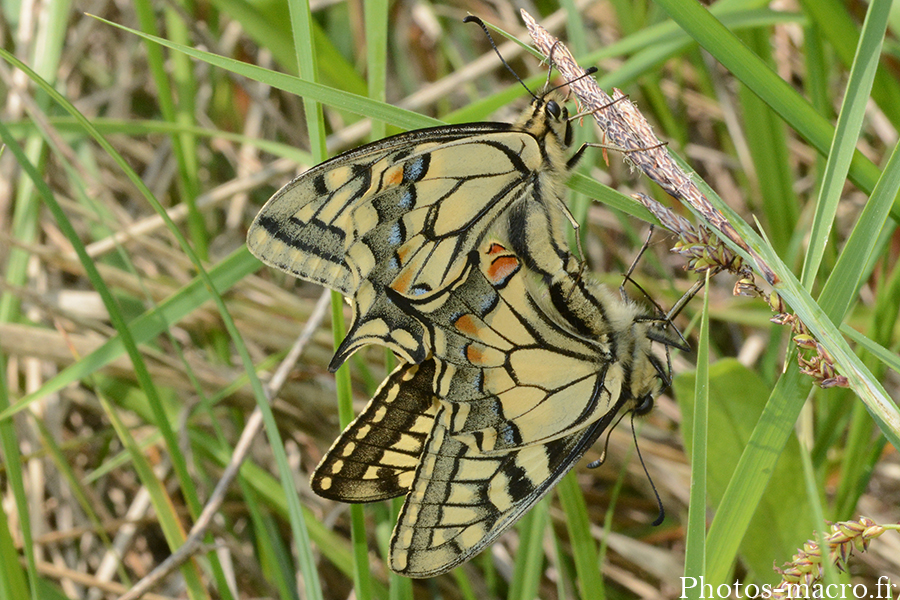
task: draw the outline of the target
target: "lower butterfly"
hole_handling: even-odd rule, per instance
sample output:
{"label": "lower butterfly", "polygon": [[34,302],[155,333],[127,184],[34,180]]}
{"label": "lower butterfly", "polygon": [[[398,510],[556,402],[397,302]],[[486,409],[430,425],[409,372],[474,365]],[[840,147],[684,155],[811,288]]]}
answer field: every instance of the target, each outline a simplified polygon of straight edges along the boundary
{"label": "lower butterfly", "polygon": [[461,276],[437,292],[412,299],[391,292],[399,307],[423,324],[434,344],[433,355],[420,364],[402,364],[387,379],[357,419],[342,433],[312,475],[312,490],[325,497],[346,502],[372,501],[407,494],[391,540],[389,564],[393,571],[411,577],[436,576],[471,558],[509,527],[554,486],[623,410],[649,411],[654,397],[668,384],[668,372],[651,350],[652,341],[680,345],[665,335],[659,318],[645,317],[636,306],[612,295],[605,287],[579,275],[579,264],[570,256],[565,277],[557,277],[550,287],[504,244],[490,239],[468,254]]}

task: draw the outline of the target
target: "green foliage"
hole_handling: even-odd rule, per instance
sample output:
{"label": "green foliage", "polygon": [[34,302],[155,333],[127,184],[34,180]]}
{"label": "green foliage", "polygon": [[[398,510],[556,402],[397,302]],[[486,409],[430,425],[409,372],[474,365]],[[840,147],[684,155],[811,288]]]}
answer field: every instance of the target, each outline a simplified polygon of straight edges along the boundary
{"label": "green foliage", "polygon": [[[623,424],[610,435],[606,462],[599,470],[576,469],[542,505],[484,556],[435,581],[412,582],[387,575],[380,552],[397,508],[347,510],[309,494],[306,478],[338,430],[336,384],[345,413],[365,397],[365,382],[386,372],[381,350],[362,352],[336,382],[327,369],[339,314],[313,333],[297,366],[270,406],[262,385],[305,326],[320,290],[261,268],[240,244],[257,207],[292,173],[340,150],[390,132],[452,122],[509,118],[526,96],[455,3],[329,3],[311,13],[303,3],[223,1],[158,5],[136,0],[93,18],[66,2],[2,4],[0,20],[10,25],[0,58],[28,87],[4,81],[9,99],[0,118],[5,244],[0,310],[3,392],[0,396],[0,443],[7,494],[0,526],[0,599],[88,597],[92,588],[121,594],[180,545],[211,494],[254,407],[261,407],[265,423],[196,556],[164,579],[181,597],[376,598],[587,598],[677,595],[688,530],[688,570],[715,582],[773,582],[772,562],[783,562],[827,520],[851,519],[900,430],[896,382],[900,269],[892,243],[899,211],[900,159],[892,146],[900,120],[900,80],[882,61],[890,1],[854,2],[803,0],[797,13],[773,11],[764,0],[721,0],[707,9],[693,0],[597,3],[574,15],[573,2],[540,2],[539,22],[567,24],[561,36],[585,66],[600,63],[599,86],[623,88],[738,231],[779,274],[774,286],[850,381],[850,389],[820,390],[798,371],[796,352],[762,300],[734,299],[730,274],[715,276],[708,290],[708,343],[698,355],[674,356],[677,410],[664,398],[639,431],[639,447],[669,515],[660,528],[650,528],[657,507]],[[650,214],[629,195],[647,180],[625,168],[616,149],[592,150],[568,185],[581,196],[582,234],[590,268],[618,287]],[[656,231],[650,253],[632,277],[664,308],[693,283]],[[545,83],[546,69],[517,43],[503,43],[504,56],[533,90]],[[707,506],[686,508],[688,456],[704,471]],[[513,5],[500,2],[498,13],[477,15],[515,36],[522,32]],[[695,397],[707,398],[704,448],[693,448]],[[873,583],[881,573],[868,566],[858,575]],[[700,393],[687,360],[700,360],[699,368]],[[700,317],[697,299],[686,311]],[[112,564],[102,579],[97,565]],[[122,527],[129,514],[139,526]]]}

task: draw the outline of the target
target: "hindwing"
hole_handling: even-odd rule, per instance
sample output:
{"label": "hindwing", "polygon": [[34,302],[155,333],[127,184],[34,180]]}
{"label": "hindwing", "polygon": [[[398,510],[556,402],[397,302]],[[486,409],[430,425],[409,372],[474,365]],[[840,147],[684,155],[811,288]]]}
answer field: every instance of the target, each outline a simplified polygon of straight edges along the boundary
{"label": "hindwing", "polygon": [[544,230],[539,240],[521,239],[521,253],[538,243],[542,257],[565,254],[564,225],[557,214],[565,210],[559,191],[568,167],[561,155],[568,142],[566,112],[554,100],[539,98],[517,124],[479,123],[425,129],[395,136],[342,154],[307,171],[279,190],[261,210],[248,231],[248,249],[266,264],[338,291],[348,297],[355,315],[347,336],[329,365],[334,370],[353,352],[366,343],[380,343],[397,352],[406,362],[422,362],[430,350],[427,330],[384,293],[389,289],[405,299],[432,293],[458,278],[466,263],[468,253],[477,247],[496,220],[519,204],[533,203],[553,210],[551,231]]}
{"label": "hindwing", "polygon": [[469,559],[502,533],[544,496],[589,448],[622,410],[648,410],[664,382],[659,366],[650,353],[649,324],[633,305],[613,296],[602,286],[580,276],[575,259],[549,285],[490,232],[480,247],[470,252],[459,276],[437,292],[410,298],[389,289],[385,295],[429,330],[434,353],[419,365],[401,365],[384,383],[361,415],[342,433],[313,475],[313,490],[327,497],[350,502],[376,500],[407,493],[391,542],[390,568],[412,578],[438,575]]}
{"label": "hindwing", "polygon": [[574,434],[558,438],[545,444],[538,444],[502,453],[484,454],[450,433],[448,408],[441,406],[416,472],[413,487],[407,497],[391,539],[390,568],[400,574],[417,578],[434,576],[447,571],[471,558],[500,535],[548,492],[598,438],[615,416],[617,410],[610,410],[604,417]]}
{"label": "hindwing", "polygon": [[320,462],[311,479],[311,487],[319,496],[344,502],[368,502],[400,496],[409,490],[426,440],[432,430],[437,407],[432,390],[432,385],[435,369],[433,361],[425,361],[419,365],[403,363],[384,381],[366,407],[352,423],[347,426]]}

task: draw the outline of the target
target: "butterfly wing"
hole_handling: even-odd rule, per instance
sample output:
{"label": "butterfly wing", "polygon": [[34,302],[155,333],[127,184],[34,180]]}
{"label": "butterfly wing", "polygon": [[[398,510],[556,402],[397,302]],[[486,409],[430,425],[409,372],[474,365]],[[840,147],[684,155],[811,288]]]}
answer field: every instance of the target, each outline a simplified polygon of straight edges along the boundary
{"label": "butterfly wing", "polygon": [[[395,299],[430,329],[438,368],[433,389],[447,409],[447,425],[450,435],[463,440],[484,453],[501,453],[569,435],[591,424],[609,412],[619,395],[623,373],[616,355],[615,342],[608,335],[592,339],[576,333],[576,326],[570,323],[577,311],[567,309],[564,302],[579,298],[561,289],[549,290],[533,283],[518,257],[499,243],[486,242],[482,249],[471,253],[467,270],[459,281],[435,294],[413,300]],[[560,295],[561,312],[551,301],[552,295]]]}
{"label": "butterfly wing", "polygon": [[491,224],[514,203],[541,197],[547,191],[534,189],[540,173],[547,173],[542,142],[532,134],[504,123],[483,123],[430,129],[407,133],[356,149],[313,168],[286,185],[264,206],[248,231],[248,248],[265,263],[301,278],[330,287],[349,297],[354,309],[354,322],[330,366],[336,369],[354,350],[367,343],[380,343],[394,350],[408,362],[422,362],[428,351],[427,332],[418,321],[399,309],[384,293],[387,288],[408,299],[440,289],[457,277],[465,265],[467,253],[478,245]]}
{"label": "butterfly wing", "polygon": [[409,489],[427,438],[433,427],[437,406],[433,399],[432,385],[435,369],[434,361],[426,361],[418,365],[405,363],[398,366],[382,384],[362,412],[341,434],[320,462],[311,479],[311,487],[320,496],[344,502],[368,502],[395,497],[406,493]]}
{"label": "butterfly wing", "polygon": [[391,540],[390,566],[395,572],[411,577],[427,577],[441,574],[469,559],[494,540],[542,498],[592,445],[616,415],[618,407],[576,433],[558,438],[545,444],[537,444],[502,453],[485,454],[449,432],[450,416],[448,406],[440,408],[416,473],[414,484],[405,502]]}

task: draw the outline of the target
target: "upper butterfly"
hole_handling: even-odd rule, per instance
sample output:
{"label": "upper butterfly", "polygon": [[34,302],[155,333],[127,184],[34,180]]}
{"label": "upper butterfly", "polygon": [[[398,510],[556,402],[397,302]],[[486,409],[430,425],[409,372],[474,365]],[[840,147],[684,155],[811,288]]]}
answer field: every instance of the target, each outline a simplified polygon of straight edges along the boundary
{"label": "upper butterfly", "polygon": [[563,269],[567,253],[562,186],[581,152],[566,160],[565,153],[573,138],[567,112],[558,94],[550,92],[536,98],[516,123],[485,122],[429,128],[404,133],[345,152],[305,172],[279,190],[260,211],[248,231],[248,249],[263,262],[298,277],[340,291],[353,304],[353,323],[330,363],[334,371],[358,348],[369,343],[380,343],[396,351],[406,362],[421,363],[430,351],[428,332],[419,321],[398,308],[386,290],[410,299],[442,289],[462,273],[470,251],[477,248],[494,222],[504,213],[522,215],[521,225],[510,219],[509,244],[525,264],[544,274]]}

